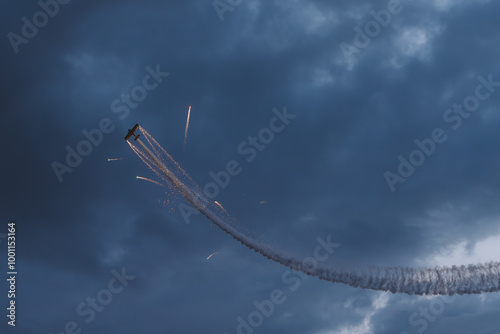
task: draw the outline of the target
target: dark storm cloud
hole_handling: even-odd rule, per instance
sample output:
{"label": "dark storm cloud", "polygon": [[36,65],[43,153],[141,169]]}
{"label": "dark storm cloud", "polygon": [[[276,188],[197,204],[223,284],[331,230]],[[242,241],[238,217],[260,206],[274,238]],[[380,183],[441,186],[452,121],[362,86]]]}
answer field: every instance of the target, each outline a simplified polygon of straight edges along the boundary
{"label": "dark storm cloud", "polygon": [[[177,208],[180,198],[166,209],[157,202],[167,199],[164,188],[133,178],[137,175],[153,177],[123,142],[125,131],[137,122],[146,128],[202,186],[210,181],[209,172],[222,170],[230,159],[239,161],[244,169],[217,198],[247,227],[269,243],[309,257],[317,237],[330,235],[342,245],[330,262],[355,267],[359,264],[412,264],[462,239],[471,245],[497,232],[498,202],[497,109],[500,91],[494,93],[454,132],[442,119],[444,111],[473,93],[480,75],[500,81],[498,58],[498,3],[490,1],[448,3],[433,1],[401,1],[404,8],[359,55],[347,60],[338,45],[353,42],[356,26],[361,28],[373,18],[369,12],[386,9],[388,2],[312,1],[244,1],[220,20],[211,2],[70,1],[16,54],[6,37],[2,46],[2,117],[4,145],[2,220],[17,219],[19,226],[19,252],[24,268],[20,282],[19,332],[58,332],[72,319],[82,323],[83,332],[149,332],[153,333],[236,332],[236,316],[246,317],[253,309],[252,300],[268,298],[274,288],[288,289],[280,277],[286,269],[257,256],[209,225],[201,215],[186,226]],[[324,333],[358,325],[374,307],[378,294],[309,279],[257,331],[261,332]],[[428,332],[453,331],[470,326],[470,332],[492,332],[498,322],[489,313],[496,308],[496,298],[486,295],[484,302],[474,296],[455,302],[429,326]],[[387,170],[395,172],[400,154],[406,157],[416,148],[413,140],[427,138],[435,127],[446,129],[449,139],[392,194],[382,174]],[[137,278],[88,326],[74,311],[78,304],[107,286],[112,269],[128,268]],[[74,148],[85,138],[81,131],[97,128],[102,118],[109,118],[115,128],[60,184],[50,164],[54,161],[65,162],[66,144]],[[423,300],[394,296],[371,320],[371,334],[414,330],[407,320]],[[269,125],[273,108],[284,109],[298,116],[249,164],[238,151],[239,144]],[[141,84],[147,68],[158,65],[171,74],[122,120],[111,108],[112,102]],[[40,9],[36,2],[14,5],[2,11],[2,31],[20,33],[23,15],[29,19]],[[193,105],[186,152],[181,151],[187,106]],[[467,304],[485,303],[485,312],[468,311]],[[105,161],[112,156],[125,159],[112,163]],[[447,218],[436,220],[435,212],[442,212]],[[207,262],[206,257],[216,250],[220,252]]]}

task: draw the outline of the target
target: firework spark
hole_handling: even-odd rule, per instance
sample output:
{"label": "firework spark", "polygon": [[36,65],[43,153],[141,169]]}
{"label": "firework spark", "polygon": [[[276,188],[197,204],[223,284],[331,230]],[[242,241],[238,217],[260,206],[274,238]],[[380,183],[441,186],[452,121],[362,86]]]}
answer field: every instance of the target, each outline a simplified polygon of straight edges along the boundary
{"label": "firework spark", "polygon": [[207,257],[207,261],[208,260],[213,256],[219,252],[215,252],[213,253]]}
{"label": "firework spark", "polygon": [[135,177],[138,179],[139,179],[147,181],[154,183],[163,187],[164,185],[154,180],[148,178],[137,176]]}
{"label": "firework spark", "polygon": [[225,208],[217,201],[214,201],[215,204],[221,209],[225,212],[227,212]]}
{"label": "firework spark", "polygon": [[123,158],[111,158],[107,159],[108,162],[113,161],[123,160]]}
{"label": "firework spark", "polygon": [[184,141],[183,145],[183,149],[185,149],[186,144],[187,140],[187,137],[189,125],[190,120],[191,106],[189,106],[188,112],[186,125],[185,130]]}

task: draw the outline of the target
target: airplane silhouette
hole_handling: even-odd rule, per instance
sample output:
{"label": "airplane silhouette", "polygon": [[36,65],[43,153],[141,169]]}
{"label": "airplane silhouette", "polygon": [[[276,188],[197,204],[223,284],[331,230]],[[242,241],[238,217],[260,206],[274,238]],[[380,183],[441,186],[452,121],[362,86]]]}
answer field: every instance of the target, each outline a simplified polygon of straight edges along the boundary
{"label": "airplane silhouette", "polygon": [[125,136],[125,140],[128,141],[128,139],[132,136],[134,136],[136,141],[138,139],[140,135],[135,135],[134,133],[138,128],[139,125],[137,123],[133,128],[128,130],[129,131],[127,135]]}

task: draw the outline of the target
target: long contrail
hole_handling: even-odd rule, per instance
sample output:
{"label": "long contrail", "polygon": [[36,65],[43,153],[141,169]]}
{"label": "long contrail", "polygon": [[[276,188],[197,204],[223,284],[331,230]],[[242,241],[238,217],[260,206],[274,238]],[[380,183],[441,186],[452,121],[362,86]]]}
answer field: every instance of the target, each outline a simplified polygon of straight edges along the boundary
{"label": "long contrail", "polygon": [[[162,178],[171,182],[180,193],[200,212],[218,227],[243,245],[261,254],[267,258],[290,268],[327,281],[346,284],[353,287],[413,295],[442,295],[465,294],[477,294],[485,292],[495,292],[500,290],[500,262],[493,262],[463,266],[439,267],[427,268],[395,267],[373,267],[362,270],[354,270],[350,271],[337,268],[329,268],[321,266],[310,266],[305,262],[272,248],[257,240],[237,230],[226,220],[221,218],[214,202],[207,199],[200,200],[201,191],[197,185],[177,163],[143,128],[139,129],[153,149],[148,148],[142,141],[137,140],[142,149],[129,142],[130,146],[149,167]],[[180,178],[188,180],[183,183]],[[171,167],[167,168],[166,163]]]}

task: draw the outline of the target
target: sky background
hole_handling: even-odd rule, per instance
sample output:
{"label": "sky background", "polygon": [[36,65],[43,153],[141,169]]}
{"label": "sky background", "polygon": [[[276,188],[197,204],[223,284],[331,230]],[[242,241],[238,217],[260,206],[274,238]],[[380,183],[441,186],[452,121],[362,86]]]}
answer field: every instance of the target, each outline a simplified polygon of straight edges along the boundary
{"label": "sky background", "polygon": [[[41,8],[35,1],[1,2],[0,27],[5,37],[0,46],[2,71],[0,76],[3,153],[0,211],[0,240],[2,277],[6,277],[6,234],[8,220],[17,221],[17,327],[6,325],[7,286],[4,278],[0,284],[1,333],[59,333],[76,323],[81,333],[238,333],[238,316],[246,320],[257,311],[253,301],[269,300],[273,289],[282,290],[286,299],[252,331],[256,333],[366,334],[371,333],[498,333],[500,304],[498,293],[451,298],[410,296],[363,290],[310,278],[303,279],[241,245],[198,214],[187,225],[178,209],[184,199],[136,176],[155,178],[123,140],[128,128],[139,122],[202,187],[211,180],[209,173],[223,170],[229,160],[238,161],[243,169],[216,198],[237,220],[235,226],[276,248],[304,257],[312,255],[319,237],[340,244],[325,264],[353,269],[374,265],[432,266],[497,261],[500,239],[499,117],[500,87],[480,90],[491,95],[455,129],[443,117],[448,109],[475,94],[479,76],[500,82],[500,48],[498,43],[500,2],[484,0],[466,1],[436,0],[402,1],[385,28],[375,24],[372,12],[388,11],[388,1],[244,0],[219,15],[212,1],[72,1],[62,4],[34,36],[13,48],[8,33],[22,35],[23,17],[31,22]],[[441,128],[448,138],[392,192],[383,173],[398,173],[399,155],[407,159],[417,147],[414,141],[428,139],[435,128]],[[66,146],[76,149],[79,142],[86,139],[82,131],[96,129],[104,118],[111,120],[113,128],[81,163],[59,180],[52,166],[55,161],[66,165]],[[268,126],[275,109],[297,116],[248,163],[237,147]],[[170,74],[127,114],[113,110],[112,103],[142,84],[148,66]],[[113,270],[134,276],[91,321],[76,310],[88,298],[106,298]],[[367,26],[379,26],[368,45],[349,55],[340,46],[361,44],[356,32]],[[187,144],[183,150],[184,128],[189,104],[192,108]],[[289,274],[296,284],[282,279]]]}

